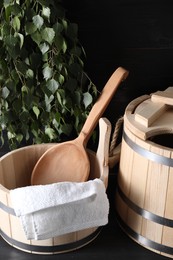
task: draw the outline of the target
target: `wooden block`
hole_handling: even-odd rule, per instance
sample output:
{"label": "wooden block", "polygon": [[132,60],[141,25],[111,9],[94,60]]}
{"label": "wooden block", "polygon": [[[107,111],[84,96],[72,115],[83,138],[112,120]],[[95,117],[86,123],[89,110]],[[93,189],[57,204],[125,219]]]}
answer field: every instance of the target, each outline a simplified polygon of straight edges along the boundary
{"label": "wooden block", "polygon": [[135,116],[135,120],[144,126],[147,127],[151,126],[154,121],[161,116],[166,109],[166,105],[163,103],[155,103],[150,101],[149,103],[144,106],[142,110],[138,111],[137,115],[136,113]]}
{"label": "wooden block", "polygon": [[167,105],[173,105],[173,87],[170,87],[168,88],[164,91],[157,91],[157,92],[152,94],[151,96],[151,100],[154,102],[159,102],[163,103]]}
{"label": "wooden block", "polygon": [[[146,116],[149,111],[147,108],[147,113],[145,112],[145,107],[149,106],[150,103],[155,103],[148,100],[148,101],[144,99],[143,102],[147,106],[143,106],[145,105],[138,102],[140,102],[140,98],[137,98],[137,99],[131,102],[128,106],[125,113],[124,118],[124,125],[135,135],[140,138],[144,140],[146,140],[152,136],[158,135],[166,133],[172,133],[173,131],[173,106],[169,106],[164,104],[161,104],[161,110],[160,112],[159,110],[157,114],[157,109],[156,110],[156,116],[152,116],[151,121],[150,120],[150,116]],[[145,126],[148,119],[149,119],[149,121],[153,123],[148,127]],[[136,114],[140,114],[140,112],[143,117],[143,118],[139,116],[137,118]],[[156,103],[156,107],[158,108],[160,105],[160,103]],[[137,103],[139,107],[135,107]],[[136,115],[137,120],[135,118]]]}

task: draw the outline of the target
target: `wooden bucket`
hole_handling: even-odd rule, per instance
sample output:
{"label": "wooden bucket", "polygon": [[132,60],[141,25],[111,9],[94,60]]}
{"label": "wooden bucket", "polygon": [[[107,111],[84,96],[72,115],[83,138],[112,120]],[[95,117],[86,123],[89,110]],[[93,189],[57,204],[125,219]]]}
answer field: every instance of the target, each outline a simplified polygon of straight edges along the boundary
{"label": "wooden bucket", "polygon": [[124,130],[122,140],[121,152],[118,177],[118,182],[116,196],[116,208],[118,221],[123,229],[130,237],[143,246],[159,254],[173,258],[173,134],[173,86],[162,92],[157,92],[150,96],[146,95],[138,98],[134,100],[127,106],[124,117]]}
{"label": "wooden bucket", "polygon": [[[49,148],[55,144],[40,144],[38,145],[33,145],[18,149],[8,153],[0,158],[0,234],[10,245],[26,252],[40,254],[55,254],[75,250],[89,243],[97,237],[101,229],[100,227],[95,227],[59,236],[44,240],[27,240],[20,222],[19,218],[15,216],[14,210],[10,200],[9,190],[18,187],[22,187],[30,185],[30,180],[33,167],[41,155]],[[108,169],[108,151],[111,126],[108,120],[104,118],[99,120],[100,134],[98,148],[96,153],[88,149],[88,154],[91,165],[90,179],[101,178],[107,187]]]}

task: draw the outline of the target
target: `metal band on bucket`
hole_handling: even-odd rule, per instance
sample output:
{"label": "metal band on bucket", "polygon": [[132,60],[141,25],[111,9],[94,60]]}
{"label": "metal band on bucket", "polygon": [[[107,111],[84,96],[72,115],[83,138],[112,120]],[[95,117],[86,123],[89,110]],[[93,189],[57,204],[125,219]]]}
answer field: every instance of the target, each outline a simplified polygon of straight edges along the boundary
{"label": "metal band on bucket", "polygon": [[173,228],[173,219],[169,219],[164,217],[162,217],[144,209],[140,207],[130,200],[123,192],[119,186],[118,185],[117,191],[122,200],[124,201],[127,206],[139,215],[143,217],[144,218],[156,223]]}
{"label": "metal band on bucket", "polygon": [[117,215],[117,220],[120,225],[126,234],[127,234],[132,238],[138,242],[140,244],[151,249],[156,250],[163,253],[171,255],[173,255],[173,249],[172,247],[161,244],[160,244],[145,237],[139,234],[132,229],[123,221],[117,211],[116,217]]}
{"label": "metal band on bucket", "polygon": [[90,242],[96,238],[99,234],[101,230],[101,227],[98,227],[93,233],[86,237],[80,240],[70,243],[58,245],[50,246],[46,246],[32,245],[21,242],[14,239],[8,236],[0,229],[0,234],[9,244],[22,250],[26,250],[31,252],[34,253],[50,253],[51,255],[52,251],[54,253],[59,253],[71,251],[79,248],[82,247]]}
{"label": "metal band on bucket", "polygon": [[160,155],[157,154],[147,150],[137,144],[131,140],[125,132],[124,130],[123,135],[124,140],[131,149],[142,156],[150,160],[158,163],[164,165],[168,166],[173,167],[173,159],[171,158],[170,158]]}
{"label": "metal band on bucket", "polygon": [[0,203],[0,209],[1,209],[11,215],[15,215],[14,216],[16,215],[14,209],[10,207],[7,206],[1,202]]}

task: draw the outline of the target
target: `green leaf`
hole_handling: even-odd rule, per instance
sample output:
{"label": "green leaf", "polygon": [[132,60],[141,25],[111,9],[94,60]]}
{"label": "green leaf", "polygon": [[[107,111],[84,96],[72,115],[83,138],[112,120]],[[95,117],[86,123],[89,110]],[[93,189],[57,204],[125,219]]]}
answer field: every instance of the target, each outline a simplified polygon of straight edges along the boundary
{"label": "green leaf", "polygon": [[24,75],[25,75],[26,72],[28,67],[27,66],[25,62],[23,61],[18,61],[20,62],[16,63],[17,70]]}
{"label": "green leaf", "polygon": [[15,46],[18,42],[17,38],[12,35],[8,35],[7,37],[6,35],[4,42],[5,40],[5,44],[9,46],[11,48],[15,47]]}
{"label": "green leaf", "polygon": [[65,54],[67,50],[67,44],[65,40],[64,39],[62,46],[63,53]]}
{"label": "green leaf", "polygon": [[23,135],[21,134],[17,134],[16,137],[15,137],[18,142],[19,142],[20,144],[23,139]]}
{"label": "green leaf", "polygon": [[28,89],[26,85],[22,86],[21,90],[22,90],[23,93],[28,93]]}
{"label": "green leaf", "polygon": [[47,87],[51,92],[53,95],[55,93],[59,86],[59,84],[55,79],[51,79],[47,81],[46,85]]}
{"label": "green leaf", "polygon": [[16,4],[11,5],[11,13],[16,16],[20,15],[20,14],[22,10],[19,4],[15,3]]}
{"label": "green leaf", "polygon": [[69,136],[72,130],[72,125],[70,124],[66,124],[62,125],[61,129],[63,133],[67,135],[68,136]]}
{"label": "green leaf", "polygon": [[20,26],[21,26],[19,18],[16,16],[13,18],[12,25],[15,30],[15,31],[19,31],[20,30]]}
{"label": "green leaf", "polygon": [[18,38],[20,42],[20,50],[22,47],[24,42],[24,38],[23,34],[19,33],[18,33],[15,35],[19,37]]}
{"label": "green leaf", "polygon": [[56,138],[57,136],[57,135],[54,129],[49,127],[48,126],[45,130],[45,134],[49,136],[50,140],[52,140]]}
{"label": "green leaf", "polygon": [[54,118],[52,121],[52,123],[56,130],[59,131],[59,128],[60,124],[58,119],[58,121]]}
{"label": "green leaf", "polygon": [[2,97],[5,99],[9,96],[10,92],[8,88],[7,87],[3,87],[2,90]]}
{"label": "green leaf", "polygon": [[7,74],[8,76],[8,71],[7,62],[5,60],[1,59],[0,62],[0,79],[4,80],[2,79],[5,79],[3,78],[7,76],[8,78]]}
{"label": "green leaf", "polygon": [[57,99],[60,105],[63,107],[63,101],[65,98],[65,93],[64,89],[59,89],[56,94],[57,95]]}
{"label": "green leaf", "polygon": [[78,84],[77,85],[77,80],[74,78],[70,78],[70,76],[67,82],[66,81],[65,88],[66,88],[72,92],[75,90]]}
{"label": "green leaf", "polygon": [[4,6],[5,8],[11,4],[11,0],[4,0]]}
{"label": "green leaf", "polygon": [[45,79],[47,80],[51,78],[53,73],[52,68],[51,68],[47,66],[47,68],[46,66],[43,70],[43,74],[44,78]]}
{"label": "green leaf", "polygon": [[63,75],[61,73],[58,77],[58,80],[61,85],[64,83],[65,79]]}
{"label": "green leaf", "polygon": [[26,23],[25,29],[27,35],[28,33],[29,35],[34,33],[35,31],[36,33],[37,28],[34,23],[30,22]]}
{"label": "green leaf", "polygon": [[42,61],[47,63],[48,61],[49,63],[49,58],[50,58],[48,54],[48,52],[47,52],[43,54],[42,57]]}
{"label": "green leaf", "polygon": [[40,43],[39,47],[43,55],[44,54],[49,50],[49,45],[45,43],[41,44]]}
{"label": "green leaf", "polygon": [[83,95],[83,102],[85,106],[86,109],[90,104],[91,104],[93,99],[92,98],[91,94],[89,92],[85,92]]}
{"label": "green leaf", "polygon": [[57,97],[58,103],[62,106],[63,106],[62,101],[62,99],[60,93],[57,92]]}
{"label": "green leaf", "polygon": [[56,34],[57,35],[61,34],[61,33],[63,30],[63,25],[60,23],[58,22],[54,24],[53,28]]}
{"label": "green leaf", "polygon": [[4,147],[3,146],[5,142],[2,134],[1,133],[0,140],[1,140],[0,147]]}
{"label": "green leaf", "polygon": [[62,21],[63,26],[65,29],[66,31],[68,27],[68,24],[66,20],[64,18]]}
{"label": "green leaf", "polygon": [[6,129],[7,124],[9,121],[10,120],[8,115],[7,114],[3,112],[4,113],[0,114],[0,126],[2,129],[2,130]]}
{"label": "green leaf", "polygon": [[38,32],[40,31],[35,31],[35,32],[31,34],[32,40],[38,44],[36,45],[40,45],[41,41],[42,41],[42,37],[40,33]]}
{"label": "green leaf", "polygon": [[41,57],[42,59],[41,55],[42,57],[41,53],[36,52],[36,53],[33,52],[30,56],[30,62],[33,69],[35,69],[39,68],[41,61]]}
{"label": "green leaf", "polygon": [[8,23],[5,22],[3,25],[3,27],[1,29],[1,35],[4,39],[7,35],[10,35],[11,27]]}
{"label": "green leaf", "polygon": [[53,28],[46,27],[46,28],[42,30],[41,35],[42,35],[42,39],[46,41],[50,44],[52,44],[53,40],[55,36],[55,30],[54,32]]}
{"label": "green leaf", "polygon": [[25,111],[21,111],[23,112],[19,115],[19,119],[24,123],[27,124],[30,119],[30,115],[28,111],[26,109]]}
{"label": "green leaf", "polygon": [[11,5],[5,5],[5,18],[8,24],[10,22],[11,10]]}
{"label": "green leaf", "polygon": [[59,52],[63,49],[64,41],[65,41],[63,37],[60,35],[56,35],[54,41],[55,44]]}
{"label": "green leaf", "polygon": [[5,83],[5,85],[9,90],[11,93],[12,94],[8,97],[10,98],[11,96],[11,99],[16,90],[15,82],[10,78],[8,78]]}
{"label": "green leaf", "polygon": [[78,57],[80,57],[82,53],[82,52],[81,48],[80,48],[76,46],[70,50],[70,53]]}
{"label": "green leaf", "polygon": [[[23,106],[25,106],[25,109],[29,110],[27,112],[30,113],[29,111],[31,108],[32,110],[33,98],[34,98],[31,94],[29,90],[28,88],[28,93],[25,92],[24,91],[22,96]],[[28,118],[30,118],[30,115],[28,115]]]}
{"label": "green leaf", "polygon": [[32,18],[33,22],[37,29],[40,29],[42,26],[44,22],[44,19],[39,15],[37,15]]}
{"label": "green leaf", "polygon": [[51,14],[50,9],[51,8],[45,7],[43,6],[42,14],[45,18],[49,19],[50,17],[50,12]]}
{"label": "green leaf", "polygon": [[39,108],[37,106],[33,106],[33,111],[35,114],[37,118],[38,119],[40,112]]}
{"label": "green leaf", "polygon": [[12,79],[15,81],[16,85],[19,80],[18,74],[17,73],[15,69],[14,69],[11,71],[11,75]]}
{"label": "green leaf", "polygon": [[56,112],[55,115],[55,119],[58,123],[59,124],[61,120],[61,114],[58,112]]}
{"label": "green leaf", "polygon": [[9,131],[7,133],[8,139],[11,139],[15,138],[15,134]]}
{"label": "green leaf", "polygon": [[46,110],[48,112],[50,112],[51,108],[51,102],[54,100],[54,96],[52,95],[49,96],[45,94],[45,98]]}
{"label": "green leaf", "polygon": [[34,73],[33,70],[29,69],[26,71],[26,77],[29,78],[33,78],[34,77]]}
{"label": "green leaf", "polygon": [[76,77],[76,75],[80,75],[81,74],[83,70],[81,66],[80,67],[79,63],[75,62],[76,63],[72,63],[69,68],[71,73],[75,76],[73,77]]}
{"label": "green leaf", "polygon": [[17,114],[19,114],[20,110],[21,112],[22,103],[20,99],[17,99],[13,102],[12,107],[16,113]]}
{"label": "green leaf", "polygon": [[31,130],[34,136],[37,137],[38,137],[39,132],[38,125],[38,124],[37,120],[34,120],[31,125]]}
{"label": "green leaf", "polygon": [[7,46],[7,49],[8,53],[11,57],[9,58],[12,58],[14,60],[18,59],[17,58],[20,54],[20,48],[19,43],[17,38],[16,37],[17,42],[16,40],[16,45],[14,46]]}
{"label": "green leaf", "polygon": [[81,93],[80,95],[79,91],[75,91],[74,94],[74,100],[75,104],[78,104],[76,105],[80,106],[81,98]]}

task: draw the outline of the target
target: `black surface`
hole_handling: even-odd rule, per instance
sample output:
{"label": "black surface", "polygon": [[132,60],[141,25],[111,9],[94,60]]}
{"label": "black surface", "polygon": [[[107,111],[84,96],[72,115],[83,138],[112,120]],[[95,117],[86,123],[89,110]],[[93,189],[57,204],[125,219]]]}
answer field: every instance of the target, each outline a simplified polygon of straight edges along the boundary
{"label": "black surface", "polygon": [[0,238],[0,259],[14,259],[18,260],[43,259],[47,260],[48,259],[57,259],[62,260],[73,259],[77,260],[78,259],[83,260],[87,259],[93,260],[97,259],[104,260],[106,259],[111,260],[115,259],[120,260],[126,260],[130,257],[134,260],[142,260],[146,259],[151,260],[155,259],[156,260],[161,260],[165,258],[150,251],[146,249],[139,245],[128,237],[126,235],[117,225],[116,221],[112,219],[107,226],[103,228],[102,232],[100,234],[93,242],[82,248],[73,252],[56,255],[52,255],[48,256],[44,255],[36,255],[23,252],[10,246],[4,241]]}
{"label": "black surface", "polygon": [[39,255],[27,253],[14,248],[9,245],[0,237],[0,259],[10,259],[23,260],[38,259],[43,260],[51,259],[68,260],[70,259],[79,260],[77,259],[84,260],[88,259],[93,260],[106,260],[127,260],[130,258],[134,260],[161,260],[167,258],[151,251],[145,248],[134,241],[130,238],[122,231],[117,222],[116,217],[114,201],[115,192],[116,188],[116,174],[111,174],[109,179],[108,194],[109,199],[110,203],[110,211],[109,222],[102,230],[98,237],[94,241],[80,249],[76,250],[72,252],[54,255]]}

